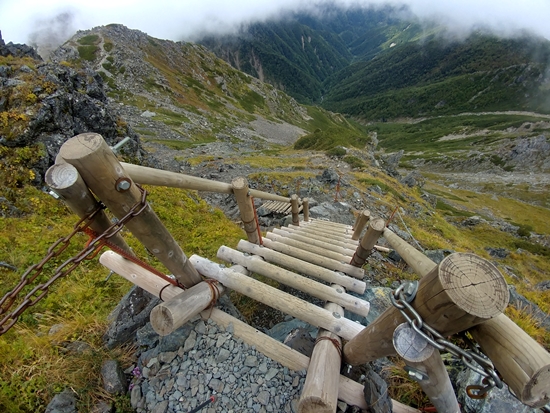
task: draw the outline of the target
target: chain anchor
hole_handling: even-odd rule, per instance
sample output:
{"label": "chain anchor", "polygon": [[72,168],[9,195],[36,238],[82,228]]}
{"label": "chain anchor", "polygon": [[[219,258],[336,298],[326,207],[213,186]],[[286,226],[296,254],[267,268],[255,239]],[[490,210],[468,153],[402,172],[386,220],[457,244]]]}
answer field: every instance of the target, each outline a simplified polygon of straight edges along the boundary
{"label": "chain anchor", "polygon": [[460,359],[463,364],[483,377],[483,386],[472,385],[467,393],[471,398],[481,398],[486,397],[487,393],[494,387],[502,388],[503,384],[495,369],[493,364],[476,346],[472,341],[465,337],[465,342],[471,346],[471,349],[463,349],[449,341],[433,328],[426,324],[420,315],[411,304],[415,297],[418,290],[418,281],[406,281],[399,286],[390,296],[391,302],[401,313],[411,327],[431,345],[440,351],[445,351]]}

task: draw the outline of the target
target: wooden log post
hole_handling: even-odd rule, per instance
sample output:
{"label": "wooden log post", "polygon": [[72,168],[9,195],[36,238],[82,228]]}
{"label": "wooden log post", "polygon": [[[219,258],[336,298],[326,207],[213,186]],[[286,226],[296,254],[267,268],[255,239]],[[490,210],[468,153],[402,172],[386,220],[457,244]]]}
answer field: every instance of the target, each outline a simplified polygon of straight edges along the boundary
{"label": "wooden log post", "polygon": [[[99,207],[99,203],[90,191],[74,166],[67,163],[60,163],[52,166],[46,171],[45,180],[47,185],[58,194],[71,211],[81,218],[84,218]],[[90,228],[97,233],[101,234],[111,226],[111,222],[103,210],[99,210],[90,224]],[[134,255],[130,248],[124,240],[119,232],[109,238],[111,243],[120,248],[129,254]]]}
{"label": "wooden log post", "polygon": [[366,225],[370,218],[370,211],[366,210],[363,210],[357,219],[354,227],[354,231],[352,235],[352,240],[359,240],[361,234]]}
{"label": "wooden log post", "polygon": [[299,226],[300,222],[299,217],[299,202],[298,195],[294,194],[291,197],[291,202],[292,224],[296,226]]}
{"label": "wooden log post", "polygon": [[380,237],[384,230],[385,226],[385,221],[381,218],[375,218],[377,219],[370,220],[368,226],[367,230],[356,250],[356,251],[350,262],[350,264],[356,267],[362,267],[368,257],[371,255],[376,243]]}
{"label": "wooden log post", "polygon": [[267,248],[241,240],[238,244],[237,248],[241,251],[260,256],[266,260],[278,265],[329,283],[336,283],[343,286],[348,290],[361,294],[365,293],[366,287],[366,283],[355,278],[350,277],[338,272],[301,260]]}
{"label": "wooden log post", "polygon": [[[141,202],[142,194],[125,171],[101,135],[94,133],[84,133],[70,139],[63,144],[60,150],[60,155],[66,162],[75,166],[85,182],[119,220],[123,218],[133,206]],[[188,288],[201,281],[201,277],[189,262],[184,253],[149,205],[143,211],[128,222],[126,226],[146,248],[150,251],[175,275],[179,282]]]}
{"label": "wooden log post", "polygon": [[150,321],[153,328],[159,335],[164,336],[168,335],[186,323],[196,315],[207,308],[213,306],[214,304],[224,291],[223,286],[218,283],[214,283],[203,281],[158,305],[152,309],[150,316]]}
{"label": "wooden log post", "polygon": [[420,373],[420,377],[415,377],[411,375],[420,385],[438,412],[453,413],[460,413],[460,408],[449,377],[438,350],[430,344],[421,336],[407,323],[403,323],[396,328],[393,337],[393,344],[396,351],[405,361],[408,366]]}
{"label": "wooden log post", "polygon": [[241,219],[243,223],[245,232],[246,232],[248,241],[256,244],[260,244],[260,241],[253,203],[249,193],[248,181],[243,177],[237,177],[232,182],[232,188],[239,208]]}
{"label": "wooden log post", "polygon": [[[447,257],[427,275],[420,280],[418,291],[412,305],[425,322],[444,336],[452,335],[495,317],[502,313],[508,303],[509,296],[505,280],[496,267],[488,261],[473,254],[463,253],[454,253]],[[398,325],[405,321],[399,310],[392,306],[383,313],[344,347],[344,355],[347,362],[352,365],[359,365],[385,356],[394,355],[395,351],[392,341],[393,332]]]}
{"label": "wooden log post", "polygon": [[190,259],[200,273],[207,277],[215,279],[222,283],[225,287],[229,288],[310,324],[318,327],[322,327],[348,340],[357,335],[365,327],[348,319],[335,315],[328,311],[254,279],[238,273],[228,268],[220,267],[220,265],[194,254]]}
{"label": "wooden log post", "polygon": [[[545,406],[550,400],[550,354],[533,339],[505,315],[501,314],[470,329],[472,335],[492,362],[512,391],[524,403],[533,407]],[[407,243],[391,231],[386,228],[384,235],[390,244],[419,275],[423,276],[431,271],[437,264]]]}
{"label": "wooden log post", "polygon": [[263,275],[269,278],[323,300],[336,303],[354,313],[366,317],[370,309],[370,303],[346,293],[343,288],[335,289],[311,279],[307,278],[264,261],[260,256],[247,256],[241,252],[232,249],[222,245],[217,252],[217,257],[227,262],[238,264],[246,268],[251,272]]}
{"label": "wooden log post", "polygon": [[302,202],[303,210],[304,221],[307,222],[310,220],[309,217],[309,200],[308,198],[304,198]]}
{"label": "wooden log post", "polygon": [[[313,350],[307,372],[306,379],[302,391],[298,406],[298,413],[334,413],[337,409],[339,375],[342,356],[341,351],[342,345],[340,337],[324,329],[319,329],[316,343]],[[327,310],[344,316],[344,311],[342,307],[334,303],[329,302],[323,307]],[[342,287],[337,285],[332,285],[335,290],[342,289]]]}
{"label": "wooden log post", "polygon": [[515,323],[504,315],[500,315],[486,323],[477,325],[469,330],[473,337],[480,345],[483,351],[491,360],[496,368],[510,388],[513,393],[523,403],[534,408],[541,408],[550,402],[550,354]]}

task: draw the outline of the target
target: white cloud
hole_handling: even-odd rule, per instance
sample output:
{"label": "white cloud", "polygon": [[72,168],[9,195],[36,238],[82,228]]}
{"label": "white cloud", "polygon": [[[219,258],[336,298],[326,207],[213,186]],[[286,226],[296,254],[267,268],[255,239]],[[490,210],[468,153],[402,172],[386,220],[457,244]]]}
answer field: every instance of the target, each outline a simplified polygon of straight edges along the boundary
{"label": "white cloud", "polygon": [[[177,40],[188,39],[195,33],[207,30],[230,30],[243,23],[272,16],[284,10],[294,10],[306,7],[312,3],[305,0],[199,0],[97,0],[93,2],[80,0],[0,0],[0,29],[5,40],[20,43],[29,42],[31,34],[50,26],[45,25],[61,13],[70,13],[71,18],[63,28],[60,23],[52,26],[61,37],[69,37],[75,30],[113,23],[121,23],[131,28],[139,29],[155,37]],[[460,0],[405,0],[401,2],[391,0],[387,2],[380,0],[334,0],[341,5],[364,4],[406,3],[418,17],[436,19],[459,31],[467,31],[480,26],[489,28],[499,34],[511,35],[520,30],[529,30],[550,39],[550,26],[547,22],[550,12],[550,0]]]}

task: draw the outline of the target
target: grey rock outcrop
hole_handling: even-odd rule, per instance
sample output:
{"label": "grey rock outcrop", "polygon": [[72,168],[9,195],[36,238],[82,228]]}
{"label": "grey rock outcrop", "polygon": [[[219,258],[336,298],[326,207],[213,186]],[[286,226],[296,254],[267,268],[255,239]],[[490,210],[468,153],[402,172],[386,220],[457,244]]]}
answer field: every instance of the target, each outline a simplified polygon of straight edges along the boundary
{"label": "grey rock outcrop", "polygon": [[29,46],[24,44],[15,44],[11,42],[5,44],[0,31],[0,56],[7,57],[5,56],[26,57],[30,57],[36,60],[43,60],[38,54],[36,50]]}

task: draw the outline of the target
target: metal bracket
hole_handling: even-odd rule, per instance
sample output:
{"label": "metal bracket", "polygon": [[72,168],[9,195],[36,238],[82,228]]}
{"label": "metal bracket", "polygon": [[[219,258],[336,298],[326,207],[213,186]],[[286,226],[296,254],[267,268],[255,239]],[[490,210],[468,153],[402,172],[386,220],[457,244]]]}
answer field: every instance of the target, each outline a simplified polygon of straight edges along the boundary
{"label": "metal bracket", "polygon": [[425,373],[419,370],[409,366],[405,366],[404,369],[408,374],[410,378],[416,381],[421,381],[428,380],[429,376]]}

